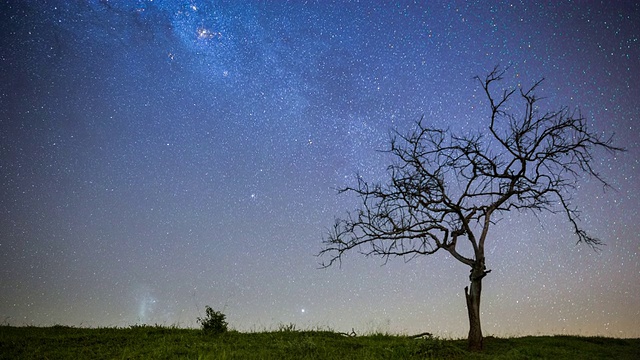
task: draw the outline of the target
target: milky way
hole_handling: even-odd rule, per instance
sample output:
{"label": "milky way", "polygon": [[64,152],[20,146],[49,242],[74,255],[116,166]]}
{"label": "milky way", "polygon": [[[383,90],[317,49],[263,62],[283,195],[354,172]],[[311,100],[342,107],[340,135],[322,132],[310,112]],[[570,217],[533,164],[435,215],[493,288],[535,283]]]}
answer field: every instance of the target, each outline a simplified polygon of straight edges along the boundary
{"label": "milky way", "polygon": [[321,243],[333,221],[357,205],[353,196],[336,194],[336,189],[353,183],[356,174],[373,181],[385,180],[389,157],[383,151],[393,130],[406,132],[422,115],[430,125],[465,133],[486,128],[490,108],[474,76],[487,74],[496,64],[509,67],[503,86],[528,86],[545,77],[538,91],[548,111],[564,106],[580,110],[596,133],[615,136],[615,144],[629,150],[615,156],[601,152],[595,165],[615,189],[605,191],[597,181],[586,178],[577,186],[573,204],[581,210],[581,226],[607,244],[598,252],[578,244],[563,216],[514,214],[493,226],[487,246],[487,265],[492,271],[483,286],[482,318],[485,335],[570,334],[639,337],[640,307],[639,143],[640,85],[640,4],[630,2],[604,3],[462,2],[375,2],[61,1],[1,1],[0,12],[0,319],[7,325],[127,326],[144,323],[194,327],[206,304],[225,313],[231,327],[244,331],[277,329],[280,324],[294,323],[300,328],[331,328],[339,331],[413,333],[428,331],[441,336],[465,337],[467,322],[463,289],[468,283],[468,269],[442,253],[405,263],[399,258],[388,263],[350,253],[339,267],[319,270]]}

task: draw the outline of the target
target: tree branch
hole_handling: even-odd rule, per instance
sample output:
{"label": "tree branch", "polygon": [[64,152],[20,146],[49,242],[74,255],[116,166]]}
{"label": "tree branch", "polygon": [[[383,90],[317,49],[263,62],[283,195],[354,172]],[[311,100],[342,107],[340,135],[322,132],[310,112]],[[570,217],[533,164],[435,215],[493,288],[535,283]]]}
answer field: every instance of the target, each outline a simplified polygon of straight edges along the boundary
{"label": "tree branch", "polygon": [[[603,149],[613,154],[625,150],[613,145],[612,137],[602,139],[586,127],[586,120],[580,113],[566,108],[542,113],[535,92],[543,80],[537,81],[528,90],[506,89],[494,97],[493,85],[502,80],[506,70],[496,66],[485,78],[475,77],[489,100],[488,134],[454,135],[448,130],[426,126],[423,118],[416,122],[414,130],[405,135],[396,132],[390,141],[390,148],[386,151],[396,160],[388,167],[389,181],[385,183],[370,183],[357,176],[356,186],[343,188],[340,192],[354,193],[360,200],[360,208],[343,219],[337,219],[327,238],[323,241],[324,247],[319,255],[328,258],[321,266],[327,267],[341,261],[343,254],[355,249],[366,256],[378,256],[387,261],[392,257],[402,257],[408,262],[416,256],[434,254],[442,248],[460,262],[472,267],[484,262],[484,248],[490,226],[507,212],[514,210],[522,211],[564,213],[579,240],[595,248],[603,244],[600,240],[587,234],[579,225],[578,211],[569,204],[577,181],[586,174],[598,180],[605,188],[610,186],[593,167],[594,152]],[[459,238],[467,238],[474,252],[469,255],[459,254],[457,247]],[[515,107],[519,98],[523,110],[518,114],[506,111]]]}

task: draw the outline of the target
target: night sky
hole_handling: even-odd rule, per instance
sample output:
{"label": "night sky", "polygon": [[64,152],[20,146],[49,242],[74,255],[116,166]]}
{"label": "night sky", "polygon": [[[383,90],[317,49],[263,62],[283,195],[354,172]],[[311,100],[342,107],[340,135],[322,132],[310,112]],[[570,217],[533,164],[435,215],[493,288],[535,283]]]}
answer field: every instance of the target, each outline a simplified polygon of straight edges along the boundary
{"label": "night sky", "polygon": [[577,242],[562,214],[523,215],[515,213],[493,226],[487,245],[487,267],[493,271],[483,281],[482,318],[484,335],[568,334],[640,337],[640,33],[640,3],[632,1],[466,2],[288,1],[1,1],[0,11],[0,324],[104,327],[155,324],[194,327],[206,304],[226,314],[231,327],[243,331],[262,331],[293,323],[299,328],[330,328],[337,331],[413,333],[428,331],[444,337],[465,337],[468,327],[464,295],[470,269],[443,253],[407,262],[347,255],[341,266],[320,270],[322,241],[335,219],[356,208],[357,198],[335,190],[355,183],[356,172],[369,181],[385,181],[390,157],[383,152],[393,129],[406,133],[423,114],[426,124],[465,134],[487,128],[490,108],[474,75],[486,75],[495,65],[510,66],[502,86],[529,86],[544,77],[538,92],[544,109],[579,108],[593,131],[604,136],[615,134],[615,144],[629,150],[616,156],[600,151],[594,166],[614,187],[606,190],[594,179],[585,178],[577,188],[573,204],[582,210],[580,226],[606,243],[599,253]]}

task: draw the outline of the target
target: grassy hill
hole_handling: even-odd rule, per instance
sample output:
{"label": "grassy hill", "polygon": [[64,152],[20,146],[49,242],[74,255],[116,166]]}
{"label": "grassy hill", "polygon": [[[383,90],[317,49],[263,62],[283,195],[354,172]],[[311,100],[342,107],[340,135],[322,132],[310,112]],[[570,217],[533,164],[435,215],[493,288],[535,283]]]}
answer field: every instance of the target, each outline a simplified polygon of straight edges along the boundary
{"label": "grassy hill", "polygon": [[129,328],[103,328],[93,329],[58,326],[50,327],[22,327],[0,326],[0,359],[640,359],[640,339],[622,339],[597,337],[545,336],[513,338],[499,338],[489,337],[485,339],[485,350],[481,353],[471,353],[466,351],[466,340],[418,339],[404,336],[378,335],[346,337],[337,333],[325,331],[282,331],[251,333],[243,333],[232,331],[216,336],[206,334],[199,330],[154,326],[133,326]]}

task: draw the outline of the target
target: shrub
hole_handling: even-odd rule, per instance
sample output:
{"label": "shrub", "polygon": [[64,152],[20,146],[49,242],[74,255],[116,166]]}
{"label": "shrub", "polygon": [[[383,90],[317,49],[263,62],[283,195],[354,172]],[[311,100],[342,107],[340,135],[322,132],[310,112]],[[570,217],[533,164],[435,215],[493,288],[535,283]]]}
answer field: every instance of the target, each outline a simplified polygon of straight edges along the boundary
{"label": "shrub", "polygon": [[226,315],[218,311],[214,311],[211,307],[207,306],[205,308],[206,312],[206,316],[203,318],[198,317],[197,320],[201,325],[201,329],[206,333],[215,334],[220,334],[226,332],[228,324],[225,319],[226,319]]}

